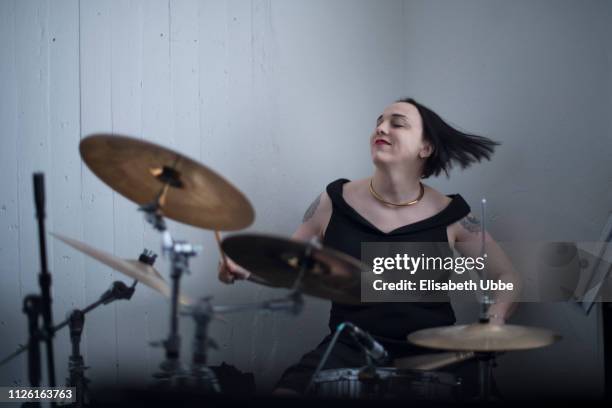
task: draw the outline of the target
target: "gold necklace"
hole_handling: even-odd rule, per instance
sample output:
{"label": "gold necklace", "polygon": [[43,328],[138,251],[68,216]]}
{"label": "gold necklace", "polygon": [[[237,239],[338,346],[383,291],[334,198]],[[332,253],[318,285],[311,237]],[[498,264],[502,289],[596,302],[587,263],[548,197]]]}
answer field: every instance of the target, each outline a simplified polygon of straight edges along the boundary
{"label": "gold necklace", "polygon": [[387,201],[383,198],[374,190],[373,184],[373,180],[371,177],[369,185],[369,190],[373,197],[382,203],[390,206],[399,207],[403,207],[413,205],[419,202],[422,198],[424,194],[424,188],[423,184],[419,181],[420,188],[420,192],[418,197],[414,200],[408,202],[402,203],[394,203]]}

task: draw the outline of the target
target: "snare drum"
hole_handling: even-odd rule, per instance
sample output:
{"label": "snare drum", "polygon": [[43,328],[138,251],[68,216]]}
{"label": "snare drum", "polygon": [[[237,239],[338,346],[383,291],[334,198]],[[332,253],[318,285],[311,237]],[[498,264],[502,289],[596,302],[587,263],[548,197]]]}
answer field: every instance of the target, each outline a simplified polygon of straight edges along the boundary
{"label": "snare drum", "polygon": [[383,399],[402,399],[448,401],[456,401],[460,399],[461,379],[449,373],[428,371],[410,370],[401,370],[391,367],[378,367],[371,374],[360,368],[333,369],[321,371],[313,380],[313,394],[318,397],[327,398]]}

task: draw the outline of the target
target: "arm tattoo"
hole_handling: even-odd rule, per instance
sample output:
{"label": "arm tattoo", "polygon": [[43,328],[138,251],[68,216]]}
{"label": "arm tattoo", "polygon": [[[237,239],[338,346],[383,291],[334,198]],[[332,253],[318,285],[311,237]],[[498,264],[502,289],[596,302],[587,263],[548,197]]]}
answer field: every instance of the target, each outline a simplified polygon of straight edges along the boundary
{"label": "arm tattoo", "polygon": [[480,221],[473,215],[469,214],[469,215],[462,219],[460,223],[467,230],[472,233],[478,233],[482,230]]}
{"label": "arm tattoo", "polygon": [[312,218],[320,202],[321,195],[319,195],[310,205],[306,211],[303,217],[303,222],[306,222]]}

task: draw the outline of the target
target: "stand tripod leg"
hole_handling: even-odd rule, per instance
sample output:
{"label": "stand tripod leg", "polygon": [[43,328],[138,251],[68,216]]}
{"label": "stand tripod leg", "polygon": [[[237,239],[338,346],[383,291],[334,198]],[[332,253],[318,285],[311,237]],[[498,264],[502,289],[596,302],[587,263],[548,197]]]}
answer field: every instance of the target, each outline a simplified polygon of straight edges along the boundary
{"label": "stand tripod leg", "polygon": [[86,405],[88,401],[88,395],[87,384],[89,381],[84,375],[85,366],[83,358],[80,354],[80,345],[81,337],[84,325],[84,312],[80,310],[74,310],[69,317],[70,336],[72,345],[72,353],[69,359],[69,372],[68,385],[75,388],[76,400],[72,407],[76,408],[80,408]]}
{"label": "stand tripod leg", "polygon": [[[40,317],[41,297],[34,295],[29,295],[24,298],[23,310],[28,318],[28,329],[29,333],[28,350],[28,376],[31,387],[39,387],[41,380],[40,340],[39,315]],[[40,403],[36,402],[22,404],[25,407],[40,407]]]}
{"label": "stand tripod leg", "polygon": [[28,375],[31,386],[36,387],[40,386],[41,377],[40,344],[39,345],[40,335],[39,323],[40,309],[40,296],[30,295],[24,299],[23,311],[28,316],[29,343],[28,346]]}

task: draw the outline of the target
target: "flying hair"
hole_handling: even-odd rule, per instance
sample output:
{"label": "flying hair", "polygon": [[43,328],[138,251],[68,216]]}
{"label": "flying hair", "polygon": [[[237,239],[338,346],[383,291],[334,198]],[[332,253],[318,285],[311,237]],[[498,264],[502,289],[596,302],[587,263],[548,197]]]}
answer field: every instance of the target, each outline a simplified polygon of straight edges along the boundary
{"label": "flying hair", "polygon": [[475,162],[479,162],[483,159],[490,160],[496,146],[501,144],[483,136],[466,133],[454,128],[444,121],[440,116],[430,109],[417,102],[412,98],[404,98],[395,102],[410,103],[416,107],[421,117],[423,125],[423,138],[432,144],[433,150],[432,154],[427,158],[423,171],[422,177],[438,176],[442,171],[449,177],[449,172],[457,163],[463,170]]}

